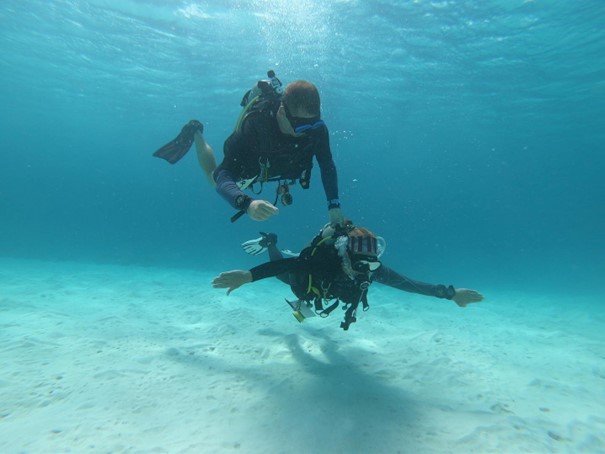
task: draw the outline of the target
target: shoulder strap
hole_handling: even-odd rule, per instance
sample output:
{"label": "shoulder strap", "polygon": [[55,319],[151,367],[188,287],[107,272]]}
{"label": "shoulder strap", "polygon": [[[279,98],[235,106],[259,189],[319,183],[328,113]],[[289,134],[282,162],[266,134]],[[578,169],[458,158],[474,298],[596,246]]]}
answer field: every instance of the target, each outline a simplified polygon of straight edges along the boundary
{"label": "shoulder strap", "polygon": [[249,100],[240,113],[236,122],[235,129],[236,132],[240,132],[245,119],[251,114],[257,112],[272,112],[276,114],[281,102],[281,96],[276,94],[268,94],[262,93]]}

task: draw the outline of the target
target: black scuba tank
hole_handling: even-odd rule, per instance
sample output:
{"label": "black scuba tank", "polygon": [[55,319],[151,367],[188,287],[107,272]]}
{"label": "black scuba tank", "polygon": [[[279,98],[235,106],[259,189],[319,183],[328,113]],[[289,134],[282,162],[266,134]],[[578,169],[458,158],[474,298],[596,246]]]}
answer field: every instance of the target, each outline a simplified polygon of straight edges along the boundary
{"label": "black scuba tank", "polygon": [[276,76],[274,70],[269,70],[267,73],[268,80],[260,80],[249,90],[245,93],[240,103],[241,106],[245,108],[257,97],[265,97],[269,96],[277,98],[283,94],[283,86],[280,80]]}

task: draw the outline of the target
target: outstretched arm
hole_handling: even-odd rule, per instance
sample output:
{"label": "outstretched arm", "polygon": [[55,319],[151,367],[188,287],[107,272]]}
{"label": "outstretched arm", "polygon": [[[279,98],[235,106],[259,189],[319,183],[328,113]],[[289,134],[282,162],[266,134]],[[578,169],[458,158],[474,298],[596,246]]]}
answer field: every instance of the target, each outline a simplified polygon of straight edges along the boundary
{"label": "outstretched arm", "polygon": [[376,282],[379,282],[385,285],[405,291],[440,298],[451,299],[460,307],[464,307],[470,303],[479,302],[483,300],[483,295],[475,290],[463,288],[456,289],[452,286],[447,287],[441,284],[437,285],[416,281],[400,274],[393,270],[383,265],[379,269],[374,277]]}
{"label": "outstretched arm", "polygon": [[479,302],[483,300],[484,296],[480,293],[472,289],[462,288],[456,288],[454,297],[452,298],[456,303],[460,307],[466,307],[467,304]]}
{"label": "outstretched arm", "polygon": [[245,284],[269,277],[276,276],[279,274],[294,271],[300,262],[295,258],[286,258],[265,263],[255,267],[248,271],[242,270],[235,270],[221,273],[217,277],[213,279],[212,284],[214,288],[228,288],[227,296],[234,290]]}
{"label": "outstretched arm", "polygon": [[247,283],[252,282],[252,275],[251,271],[237,270],[230,271],[221,273],[217,277],[213,279],[212,284],[214,288],[228,288],[227,295],[228,295],[234,290]]}

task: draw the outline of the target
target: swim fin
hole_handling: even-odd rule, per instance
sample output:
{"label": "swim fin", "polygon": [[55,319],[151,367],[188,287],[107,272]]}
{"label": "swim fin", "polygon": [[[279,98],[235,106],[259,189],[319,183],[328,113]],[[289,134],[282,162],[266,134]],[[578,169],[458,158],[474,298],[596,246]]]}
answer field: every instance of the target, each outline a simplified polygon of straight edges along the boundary
{"label": "swim fin", "polygon": [[184,126],[179,134],[175,139],[163,146],[153,153],[153,156],[164,159],[171,164],[178,162],[189,150],[194,140],[194,133],[199,130],[203,134],[203,124],[196,120],[192,120]]}
{"label": "swim fin", "polygon": [[286,299],[286,301],[293,311],[293,316],[301,323],[307,318],[314,317],[315,315],[310,305],[311,304],[299,299],[294,301],[290,301]]}

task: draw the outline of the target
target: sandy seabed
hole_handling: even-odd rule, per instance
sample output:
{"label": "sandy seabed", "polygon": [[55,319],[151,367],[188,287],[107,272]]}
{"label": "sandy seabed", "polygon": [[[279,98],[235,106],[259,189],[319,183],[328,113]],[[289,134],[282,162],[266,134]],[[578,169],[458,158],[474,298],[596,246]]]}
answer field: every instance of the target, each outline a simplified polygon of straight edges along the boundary
{"label": "sandy seabed", "polygon": [[605,313],[589,301],[558,301],[555,296],[494,293],[482,288],[487,300],[462,310],[452,302],[400,292],[375,284],[370,291],[371,310],[360,314],[347,333],[339,328],[342,312],[336,311],[326,319],[315,317],[299,325],[283,300],[291,291],[274,279],[241,288],[228,297],[209,283],[220,270],[200,272],[190,270],[2,259],[0,263],[0,453],[19,453],[520,453],[578,452],[605,453]]}

